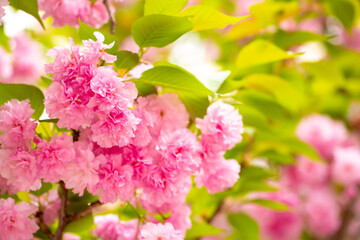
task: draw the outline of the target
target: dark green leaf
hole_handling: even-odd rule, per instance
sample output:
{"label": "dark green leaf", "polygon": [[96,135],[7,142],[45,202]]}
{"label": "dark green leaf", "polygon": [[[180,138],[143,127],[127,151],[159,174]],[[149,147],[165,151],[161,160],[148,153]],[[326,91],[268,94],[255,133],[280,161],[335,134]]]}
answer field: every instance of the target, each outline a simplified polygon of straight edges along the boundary
{"label": "dark green leaf", "polygon": [[99,32],[103,34],[105,38],[104,43],[107,44],[112,44],[114,41],[114,46],[110,49],[106,49],[106,53],[107,52],[114,55],[117,54],[119,47],[119,41],[117,37],[108,33],[95,28],[88,25],[84,23],[79,19],[79,25],[80,23],[79,31],[79,35],[82,40],[87,40],[91,39],[95,41],[96,41],[96,37],[94,36],[94,32]]}
{"label": "dark green leaf", "polygon": [[35,111],[33,115],[31,116],[35,119],[39,119],[43,112],[44,108],[44,96],[41,90],[34,86],[22,84],[8,84],[0,83],[0,106],[6,102],[12,99],[17,99],[21,101],[22,100],[29,99],[30,101],[31,106]]}
{"label": "dark green leaf", "polygon": [[44,24],[39,15],[38,10],[38,5],[37,0],[9,0],[10,5],[17,9],[22,10],[27,13],[35,17],[44,29],[46,29],[45,28]]}
{"label": "dark green leaf", "polygon": [[149,15],[143,17],[139,19],[133,24],[132,29],[132,34],[135,41],[141,48],[148,47],[156,47],[160,48],[165,46],[173,42],[187,32],[189,32],[193,27],[192,23],[188,19],[188,17],[179,17],[163,15]]}
{"label": "dark green leaf", "polygon": [[137,54],[130,51],[127,51],[123,50],[125,51],[120,51],[116,54],[117,58],[117,59],[115,62],[116,67],[120,69],[131,69],[136,66],[139,62],[139,57]]}

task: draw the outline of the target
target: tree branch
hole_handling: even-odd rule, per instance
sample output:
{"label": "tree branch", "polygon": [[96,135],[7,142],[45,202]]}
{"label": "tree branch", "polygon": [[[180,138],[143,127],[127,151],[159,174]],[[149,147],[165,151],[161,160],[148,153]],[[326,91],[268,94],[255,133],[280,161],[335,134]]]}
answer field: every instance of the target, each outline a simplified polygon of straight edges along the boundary
{"label": "tree branch", "polygon": [[86,209],[74,215],[72,215],[67,218],[67,222],[72,222],[82,218],[90,214],[91,214],[93,209],[102,205],[99,200],[95,202],[91,203]]}
{"label": "tree branch", "polygon": [[68,191],[65,187],[65,183],[62,181],[60,181],[59,184],[61,188],[61,197],[60,195],[61,200],[61,204],[59,212],[59,225],[55,235],[53,239],[56,240],[61,240],[63,235],[63,232],[66,226],[68,221],[67,220],[66,208],[67,202]]}
{"label": "tree branch", "polygon": [[107,10],[109,16],[110,26],[110,33],[113,34],[114,34],[115,30],[116,22],[111,12],[108,0],[103,0],[103,2]]}
{"label": "tree branch", "polygon": [[38,220],[38,222],[39,226],[42,231],[49,239],[53,239],[54,237],[54,236],[45,224],[43,220],[43,213],[42,211],[38,211],[35,216]]}

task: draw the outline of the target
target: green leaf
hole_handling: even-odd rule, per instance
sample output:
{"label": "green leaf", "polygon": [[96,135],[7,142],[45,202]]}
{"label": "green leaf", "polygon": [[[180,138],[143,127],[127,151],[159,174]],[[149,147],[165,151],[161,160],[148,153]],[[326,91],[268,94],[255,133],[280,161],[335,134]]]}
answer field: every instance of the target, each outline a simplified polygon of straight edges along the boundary
{"label": "green leaf", "polygon": [[312,32],[300,31],[292,32],[288,32],[280,30],[274,36],[274,43],[278,46],[284,49],[288,49],[290,47],[295,45],[299,45],[308,42],[315,41],[319,41],[324,42],[328,40],[330,38],[323,35],[314,33]]}
{"label": "green leaf", "polygon": [[5,50],[9,52],[11,51],[9,43],[9,39],[5,33],[4,30],[4,24],[0,26],[0,45],[4,47]]}
{"label": "green leaf", "polygon": [[137,81],[137,79],[131,79],[135,84],[136,87],[138,91],[138,95],[141,96],[146,96],[152,94],[156,94],[157,92],[157,90],[154,85],[141,82]]}
{"label": "green leaf", "polygon": [[351,29],[354,23],[356,15],[355,8],[354,4],[350,1],[346,0],[328,0],[327,3],[330,12],[337,18],[338,18],[343,25],[347,30]]}
{"label": "green leaf", "polygon": [[18,193],[16,194],[19,199],[19,200],[28,202],[29,204],[31,201],[31,199],[28,192],[24,191],[20,192],[16,192]]}
{"label": "green leaf", "polygon": [[266,199],[255,199],[248,202],[251,203],[257,204],[264,207],[272,209],[278,211],[285,211],[289,209],[289,206],[280,202],[278,202]]}
{"label": "green leaf", "polygon": [[134,80],[135,81],[143,82],[144,83],[151,84],[155,86],[159,86],[179,91],[183,91],[200,94],[208,95],[212,95],[214,93],[208,89],[193,75],[182,68],[174,65],[172,66],[156,66],[153,68],[148,70],[143,73],[140,79]]}
{"label": "green leaf", "polygon": [[130,51],[127,51],[123,50],[125,51],[120,51],[116,54],[117,58],[117,59],[115,62],[116,67],[120,69],[131,69],[136,66],[139,62],[139,57],[137,54]]}
{"label": "green leaf", "polygon": [[188,0],[146,0],[144,6],[144,15],[158,14],[169,15],[173,15],[177,13],[184,8],[185,5],[187,4]]}
{"label": "green leaf", "polygon": [[244,47],[242,49],[238,55],[236,61],[236,65],[239,69],[243,69],[256,66],[261,65],[292,58],[296,57],[299,54],[292,54],[288,53],[269,42],[261,39],[253,41]]}
{"label": "green leaf", "polygon": [[269,125],[268,124],[268,120],[260,111],[255,108],[248,105],[242,104],[238,104],[234,105],[238,110],[240,114],[243,118],[244,125],[246,125],[264,129],[268,129]]}
{"label": "green leaf", "polygon": [[166,91],[177,93],[179,97],[186,107],[192,118],[196,117],[201,118],[206,115],[206,111],[209,105],[209,102],[208,95],[202,94],[197,94],[191,93],[184,91],[172,91],[168,89],[163,89]]}
{"label": "green leaf", "polygon": [[38,190],[34,191],[30,191],[30,193],[36,196],[39,196],[47,192],[51,189],[53,188],[54,184],[50,183],[42,182],[41,188]]}
{"label": "green leaf", "polygon": [[188,17],[179,17],[163,15],[149,15],[143,17],[139,19],[133,24],[132,29],[132,34],[135,41],[141,48],[148,47],[156,47],[160,48],[165,46],[173,42],[186,33],[190,31],[193,27],[192,23],[188,19]]}
{"label": "green leaf", "polygon": [[286,153],[281,154],[274,150],[267,150],[269,151],[265,151],[259,154],[259,156],[267,158],[268,160],[276,163],[285,165],[288,164],[293,164],[295,161],[294,155]]}
{"label": "green leaf", "polygon": [[207,223],[203,222],[192,222],[192,228],[187,231],[185,239],[194,239],[199,238],[203,236],[212,236],[220,234],[223,230],[215,227]]}
{"label": "green leaf", "polygon": [[77,234],[87,231],[94,225],[93,216],[94,215],[90,214],[76,221],[72,222],[69,223],[66,227],[64,231],[65,232],[71,232]]}
{"label": "green leaf", "polygon": [[255,89],[266,93],[271,95],[276,98],[281,105],[293,112],[299,111],[302,106],[304,105],[305,97],[298,91],[289,83],[285,80],[281,78],[274,75],[262,74],[253,74],[243,79],[244,83],[247,88]]}
{"label": "green leaf", "polygon": [[259,236],[260,230],[258,225],[255,220],[248,216],[248,215],[241,213],[237,213],[233,214],[229,214],[228,219],[229,223],[233,226],[236,231],[236,235],[240,237],[236,239],[247,240],[260,240]]}
{"label": "green leaf", "polygon": [[96,37],[94,36],[94,32],[99,32],[103,34],[105,38],[104,43],[106,44],[110,44],[114,42],[114,46],[110,49],[106,49],[105,51],[109,53],[114,55],[117,54],[119,47],[119,42],[118,38],[111,34],[100,30],[90,26],[84,23],[79,19],[79,25],[80,23],[79,31],[79,35],[82,41],[83,40],[87,40],[91,39],[95,41],[96,41]]}
{"label": "green leaf", "polygon": [[27,99],[31,100],[30,101],[31,107],[35,110],[34,114],[31,116],[35,119],[39,119],[43,112],[44,108],[44,96],[41,90],[38,88],[34,86],[22,84],[8,84],[0,83],[0,106],[6,102],[12,99],[17,99],[21,101]]}
{"label": "green leaf", "polygon": [[39,15],[38,10],[38,5],[37,0],[9,0],[10,5],[17,9],[22,10],[27,13],[31,15],[36,18],[43,28],[44,30],[45,28],[44,24],[43,22]]}
{"label": "green leaf", "polygon": [[210,7],[203,5],[192,6],[187,8],[178,14],[178,16],[190,16],[190,20],[194,26],[194,31],[206,30],[211,29],[225,28],[226,26],[234,24],[248,17],[248,16],[233,17],[225,14]]}

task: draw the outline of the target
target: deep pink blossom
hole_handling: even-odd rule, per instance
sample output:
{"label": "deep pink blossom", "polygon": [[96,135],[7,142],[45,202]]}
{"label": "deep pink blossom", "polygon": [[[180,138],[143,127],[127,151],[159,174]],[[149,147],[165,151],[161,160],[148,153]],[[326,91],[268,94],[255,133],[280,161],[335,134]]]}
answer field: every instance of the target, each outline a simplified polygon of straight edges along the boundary
{"label": "deep pink blossom", "polygon": [[25,202],[21,202],[16,204],[13,198],[9,198],[7,199],[0,199],[0,240],[25,240],[32,239],[34,234],[39,228],[35,222],[35,221],[29,219],[28,217],[36,212],[36,208],[32,206]]}
{"label": "deep pink blossom", "polygon": [[140,231],[139,238],[141,240],[156,240],[160,239],[165,240],[183,240],[184,236],[182,232],[178,230],[175,230],[172,224],[171,223],[159,224],[150,223],[146,223],[146,224],[142,226]]}

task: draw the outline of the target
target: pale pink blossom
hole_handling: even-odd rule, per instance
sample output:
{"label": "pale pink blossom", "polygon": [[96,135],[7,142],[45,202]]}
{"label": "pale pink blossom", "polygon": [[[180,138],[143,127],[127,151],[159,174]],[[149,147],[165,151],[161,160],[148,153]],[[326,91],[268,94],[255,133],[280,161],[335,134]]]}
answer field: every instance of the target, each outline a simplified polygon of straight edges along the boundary
{"label": "pale pink blossom", "polygon": [[8,83],[9,82],[13,72],[12,63],[12,57],[4,48],[0,46],[0,82]]}
{"label": "pale pink blossom", "polygon": [[202,171],[198,176],[195,177],[195,181],[198,187],[205,186],[209,193],[213,193],[220,192],[232,187],[237,181],[239,179],[240,167],[239,163],[235,160],[226,160],[221,157],[221,158],[213,163],[204,163]]}
{"label": "pale pink blossom", "polygon": [[156,240],[160,239],[165,240],[182,240],[184,239],[184,235],[181,231],[177,230],[176,231],[171,223],[160,224],[156,224],[149,222],[142,226],[140,231],[139,238],[141,240]]}
{"label": "pale pink blossom", "polygon": [[30,118],[34,112],[29,103],[29,100],[19,101],[14,99],[7,102],[1,106],[0,111],[0,132],[2,132],[0,136],[0,142],[3,147],[15,149],[18,147],[23,147],[28,150],[31,146],[31,142],[35,135],[35,129],[37,124]]}
{"label": "pale pink blossom", "polygon": [[8,5],[9,4],[8,0],[0,0],[0,25],[2,25],[2,23],[1,19],[4,15],[5,17],[5,11],[4,7]]}
{"label": "pale pink blossom", "polygon": [[360,149],[353,147],[349,147],[347,148],[339,148],[335,149],[334,154],[334,161],[332,165],[332,176],[335,181],[342,184],[346,185],[350,185],[355,184],[360,182]]}
{"label": "pale pink blossom", "polygon": [[333,151],[336,147],[341,146],[345,143],[348,138],[347,130],[344,124],[340,121],[336,121],[325,115],[320,115],[314,114],[306,117],[302,119],[298,125],[296,130],[296,134],[299,138],[301,140],[307,143],[316,149],[321,156],[326,159],[331,159],[333,156]]}
{"label": "pale pink blossom", "polygon": [[[92,62],[96,64],[98,63],[100,59],[108,63],[112,63],[112,62],[116,61],[116,56],[112,55],[111,55],[104,50],[109,49],[110,49],[114,46],[114,42],[113,41],[110,45],[104,44],[105,38],[103,34],[99,32],[94,32],[94,36],[96,37],[97,41],[92,40],[92,39],[83,41],[84,46],[88,48],[85,52],[85,56],[87,56],[92,57],[87,59],[87,61]],[[102,5],[101,1],[100,4]]]}
{"label": "pale pink blossom", "polygon": [[33,40],[26,34],[23,34],[11,39],[11,45],[13,57],[13,73],[11,77],[11,82],[16,83],[35,84],[40,80],[41,76],[44,72],[43,68],[44,62],[42,55],[43,54],[39,44]]}
{"label": "pale pink blossom", "polygon": [[14,199],[9,198],[7,199],[0,199],[0,240],[24,240],[33,239],[33,235],[39,228],[35,222],[28,218],[37,211],[37,209],[25,202],[15,203]]}
{"label": "pale pink blossom", "polygon": [[60,206],[61,206],[61,200],[59,199],[51,203],[44,207],[43,214],[43,220],[46,225],[51,226],[55,221],[58,218]]}
{"label": "pale pink blossom", "polygon": [[94,217],[94,221],[96,228],[94,231],[95,235],[102,240],[131,240],[135,239],[137,228],[138,222],[137,218],[129,221],[120,221],[117,215],[111,214],[103,215]]}
{"label": "pale pink blossom", "polygon": [[72,136],[63,134],[65,135],[60,136],[54,135],[48,143],[46,140],[40,140],[36,143],[38,149],[37,156],[37,160],[41,176],[45,182],[57,182],[64,176],[67,169],[67,164],[74,160],[75,156],[75,153]]}
{"label": "pale pink blossom", "polygon": [[130,71],[129,72],[130,77],[133,78],[140,78],[142,75],[142,73],[154,67],[153,66],[152,64],[148,64],[142,63],[140,64],[135,67]]}

